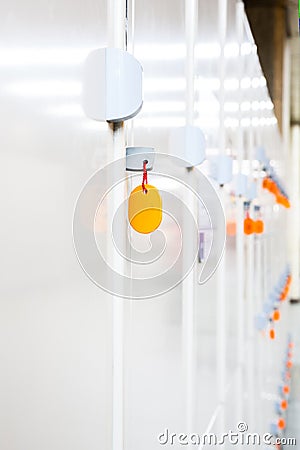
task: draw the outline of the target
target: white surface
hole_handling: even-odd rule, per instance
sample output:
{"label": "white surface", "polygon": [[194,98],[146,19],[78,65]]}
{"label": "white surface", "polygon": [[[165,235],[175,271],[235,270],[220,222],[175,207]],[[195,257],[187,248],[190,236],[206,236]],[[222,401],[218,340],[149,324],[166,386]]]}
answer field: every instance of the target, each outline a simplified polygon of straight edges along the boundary
{"label": "white surface", "polygon": [[170,154],[182,159],[185,167],[193,167],[198,165],[202,163],[205,159],[205,152],[206,144],[204,135],[200,128],[190,125],[186,125],[185,127],[175,128],[171,130],[169,142],[169,154]]}
{"label": "white surface", "polygon": [[[81,188],[92,173],[112,158],[109,127],[87,119],[81,109],[82,76],[84,59],[93,49],[107,46],[106,1],[75,2],[53,0],[49,2],[13,0],[0,5],[1,68],[0,139],[1,218],[0,377],[0,448],[6,450],[111,450],[112,444],[112,298],[94,286],[81,270],[73,249],[71,227],[74,205]],[[124,302],[124,450],[158,450],[157,435],[167,427],[173,431],[184,431],[185,423],[182,363],[182,286],[162,297],[150,301]],[[145,107],[133,122],[135,145],[152,146],[163,153],[167,146],[170,129],[185,124],[184,110],[172,106],[185,103],[184,88],[184,2],[180,0],[136,2],[135,23],[136,57],[143,63],[145,83]],[[195,433],[203,432],[211,422],[213,430],[217,428],[219,416],[212,422],[214,412],[218,410],[216,360],[216,273],[206,285],[195,286],[196,386]],[[218,48],[216,11],[217,1],[200,0],[196,45],[200,50],[195,61],[196,98],[201,108],[195,108],[194,121],[206,134],[208,155],[215,155],[218,142],[218,78]],[[255,334],[255,408],[261,412],[254,429],[268,432],[274,404],[273,396],[279,384],[289,305],[284,303],[275,343],[260,334]],[[242,417],[235,417],[237,368],[236,353],[239,344],[244,353],[243,374],[247,369],[247,346],[237,340],[237,329],[240,324],[236,309],[237,301],[245,302],[245,293],[238,299],[236,260],[236,238],[227,239],[225,277],[227,326],[226,391],[226,428],[236,429],[237,420],[248,419],[245,412]],[[270,193],[262,192],[261,199],[266,232],[260,239],[262,274],[255,269],[255,279],[263,292],[257,307],[261,307],[287,259],[283,231],[287,221],[286,211],[281,207],[276,208]],[[275,125],[266,125],[274,119],[272,109],[260,112],[243,111],[243,126],[251,124],[260,130],[262,143],[282,179],[281,145]],[[256,54],[243,55],[243,102],[269,101]],[[240,102],[236,74],[240,61],[235,51],[230,51],[226,65],[226,102]],[[226,111],[226,151],[235,159],[239,153],[237,130],[238,111]],[[234,1],[229,1],[228,43],[236,43]],[[249,74],[249,60],[256,62],[255,73]],[[246,409],[248,391],[243,391],[241,402]],[[251,51],[250,39],[244,33],[244,39]],[[258,128],[257,118],[266,124]]]}
{"label": "white surface", "polygon": [[[131,55],[127,52],[118,48],[106,48],[95,50],[89,54],[85,62],[83,84],[83,95],[82,99],[84,111],[88,117],[100,121],[120,122],[135,116],[141,109],[143,100],[142,83],[142,68],[138,61]],[[124,17],[122,23],[126,22]]]}

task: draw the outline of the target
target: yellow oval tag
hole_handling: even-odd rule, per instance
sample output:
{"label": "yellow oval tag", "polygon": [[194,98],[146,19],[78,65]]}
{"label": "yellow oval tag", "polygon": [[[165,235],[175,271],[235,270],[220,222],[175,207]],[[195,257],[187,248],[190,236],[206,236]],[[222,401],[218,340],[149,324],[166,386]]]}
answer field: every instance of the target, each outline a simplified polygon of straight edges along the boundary
{"label": "yellow oval tag", "polygon": [[162,199],[156,187],[146,184],[147,193],[144,193],[142,186],[138,186],[131,192],[128,203],[128,216],[130,224],[137,232],[145,234],[151,233],[159,227],[162,219]]}

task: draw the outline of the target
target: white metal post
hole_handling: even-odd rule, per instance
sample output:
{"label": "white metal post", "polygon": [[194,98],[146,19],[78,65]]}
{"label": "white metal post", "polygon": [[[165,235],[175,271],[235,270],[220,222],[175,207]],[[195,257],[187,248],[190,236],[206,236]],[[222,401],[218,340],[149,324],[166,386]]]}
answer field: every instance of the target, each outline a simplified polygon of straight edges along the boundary
{"label": "white metal post", "polygon": [[[246,273],[247,281],[246,285],[247,287],[246,297],[247,305],[247,384],[248,396],[247,400],[248,408],[248,425],[252,427],[254,426],[254,394],[255,396],[254,387],[254,292],[255,288],[254,283],[254,234],[247,236],[247,275]],[[253,151],[254,147],[253,134],[253,129],[250,125],[248,135],[249,139],[248,146],[249,144],[248,153],[250,172],[249,181],[253,183]],[[254,210],[252,202],[249,209],[250,217],[253,217],[253,212]]]}
{"label": "white metal post", "polygon": [[[225,291],[226,287],[225,278],[225,250],[217,272],[217,334],[216,332],[217,338],[216,346],[217,354],[217,368],[218,390],[218,399],[221,406],[219,417],[219,430],[220,434],[224,433],[226,427],[225,420],[226,416],[225,412],[226,396],[226,324],[226,298]],[[223,205],[224,197],[223,193],[221,189],[221,198]]]}
{"label": "white metal post", "polygon": [[[263,388],[263,350],[262,345],[263,343],[261,333],[257,330],[253,329],[253,349],[256,367],[257,367],[256,387],[256,401],[259,408],[256,408],[255,421],[255,430],[252,431],[259,433],[263,431],[261,427],[263,414],[262,413],[261,403]],[[254,295],[254,314],[256,315],[262,312],[263,298],[263,287],[262,264],[262,256],[264,241],[264,234],[254,236],[254,256],[255,260],[254,267],[254,280],[255,284]],[[255,146],[259,146],[262,142],[263,134],[261,128],[257,128],[255,136]],[[260,183],[257,187],[258,198],[260,197],[262,189]],[[253,320],[252,325],[253,327]]]}
{"label": "white metal post", "polygon": [[[255,256],[255,272],[256,292],[255,313],[257,314],[261,312],[263,302],[262,299],[263,292],[262,285],[262,253],[263,237],[258,235],[256,239]],[[257,405],[258,403],[256,424],[262,424],[262,413],[260,405],[261,401],[261,396],[263,389],[263,370],[262,347],[262,342],[261,335],[257,330],[254,337],[255,341],[254,344],[257,349],[256,356],[256,363],[258,375],[257,380]],[[254,431],[258,432],[262,432],[260,428]]]}
{"label": "white metal post", "polygon": [[[124,326],[123,322],[124,314],[124,310],[123,299],[113,296],[112,299],[113,304],[112,345],[112,448],[114,450],[123,450],[124,446],[124,357],[123,339],[124,335],[123,330]],[[108,46],[123,49],[125,49],[126,5],[126,0],[111,0],[107,2],[108,26]],[[125,146],[124,123],[110,124],[111,144],[113,159],[118,159],[124,156]],[[118,186],[113,192],[108,218],[110,224],[117,208],[119,199],[125,197],[125,190],[124,186]],[[114,269],[120,273],[124,273],[124,262],[112,244],[110,249],[112,262]],[[126,229],[121,229],[119,233],[123,233],[125,238]],[[120,178],[124,176],[125,170],[125,163],[124,166],[124,173],[119,174]]]}
{"label": "white metal post", "polygon": [[[219,418],[219,434],[224,433],[226,428],[225,421],[226,384],[226,304],[225,291],[226,287],[225,280],[225,267],[226,249],[225,249],[222,260],[217,271],[217,310],[216,314],[217,338],[216,346],[217,358],[218,397],[221,408]],[[227,0],[219,0],[218,5],[218,29],[220,48],[219,75],[220,79],[219,104],[219,154],[224,156],[226,148],[225,111],[224,112],[225,100],[225,73],[226,67],[225,54],[225,50],[227,27]],[[220,195],[223,206],[224,204],[224,195],[223,188],[220,186]]]}
{"label": "white metal post", "polygon": [[292,177],[291,194],[290,229],[290,240],[289,244],[291,263],[292,281],[290,297],[296,299],[300,299],[299,272],[300,268],[299,259],[299,246],[300,242],[299,237],[300,212],[299,201],[299,177],[300,173],[299,169],[300,157],[299,159],[300,139],[300,125],[296,125],[292,126],[291,133],[291,179]]}
{"label": "white metal post", "polygon": [[[195,278],[193,269],[183,282],[182,289],[182,307],[183,359],[184,376],[186,411],[185,410],[186,420],[186,431],[190,434],[193,430],[193,423],[195,415],[195,331],[194,323],[195,319],[195,300],[194,296],[195,286]],[[185,0],[185,25],[186,47],[186,110],[186,126],[193,125],[194,119],[194,80],[195,72],[194,53],[196,33],[196,26],[198,18],[197,0]],[[194,197],[192,191],[187,191],[185,198],[186,204],[191,213],[195,212],[196,207]],[[183,257],[189,258],[190,253],[194,253],[195,249],[188,245],[183,249]],[[185,230],[184,231],[186,237],[189,231],[184,223]]]}
{"label": "white metal post", "polygon": [[[244,335],[244,262],[244,231],[243,227],[244,219],[244,210],[243,199],[240,195],[237,199],[237,223],[236,246],[237,256],[236,260],[237,284],[237,400],[236,419],[237,423],[243,419],[243,405],[244,385],[243,372],[245,348]],[[236,24],[237,38],[239,46],[239,57],[240,61],[239,68],[239,102],[241,106],[242,96],[241,81],[243,74],[242,55],[241,51],[243,38],[244,5],[242,1],[237,1],[236,8]],[[243,131],[241,123],[242,114],[240,108],[239,117],[239,124],[237,136],[237,157],[239,174],[241,174],[244,155]]]}
{"label": "white metal post", "polygon": [[227,0],[218,0],[218,33],[220,48],[219,71],[220,82],[219,99],[220,107],[219,118],[220,122],[219,129],[219,150],[220,154],[225,154],[226,138],[225,127],[224,123],[225,117],[225,112],[224,108],[225,100],[225,73],[226,69],[225,50],[227,27]]}

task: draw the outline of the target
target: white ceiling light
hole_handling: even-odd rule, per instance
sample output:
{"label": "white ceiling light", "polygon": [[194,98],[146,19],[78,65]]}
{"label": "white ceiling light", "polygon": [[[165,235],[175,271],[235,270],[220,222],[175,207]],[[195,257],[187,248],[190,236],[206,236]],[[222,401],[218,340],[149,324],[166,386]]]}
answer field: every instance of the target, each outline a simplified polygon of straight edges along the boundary
{"label": "white ceiling light", "polygon": [[258,88],[261,84],[260,84],[261,82],[259,77],[254,77],[251,82],[251,86],[254,88]]}
{"label": "white ceiling light", "polygon": [[251,86],[251,79],[250,77],[246,77],[241,80],[241,88],[244,89],[249,89]]}
{"label": "white ceiling light", "polygon": [[251,107],[251,102],[247,101],[243,102],[241,104],[241,111],[244,112],[250,111]]}
{"label": "white ceiling light", "polygon": [[224,84],[225,90],[231,91],[233,90],[237,90],[239,87],[239,80],[236,78],[233,78],[229,79],[225,79]]}
{"label": "white ceiling light", "polygon": [[144,102],[142,110],[143,113],[162,113],[166,112],[169,113],[180,112],[184,112],[185,110],[185,104],[184,102],[176,101],[157,102],[153,101],[154,102]]}
{"label": "white ceiling light", "polygon": [[239,120],[234,118],[228,118],[224,120],[225,127],[230,128],[237,128],[239,125]]}
{"label": "white ceiling light", "polygon": [[136,127],[150,128],[154,127],[155,128],[164,128],[181,127],[185,125],[185,118],[183,117],[178,117],[172,118],[164,116],[161,117],[139,118],[134,119],[134,123]]}
{"label": "white ceiling light", "polygon": [[241,121],[241,126],[244,127],[250,127],[251,123],[251,119],[249,118],[242,118]]}
{"label": "white ceiling light", "polygon": [[49,107],[45,110],[46,114],[55,115],[53,116],[62,117],[71,117],[86,118],[86,117],[82,108],[80,104],[78,103],[73,103],[69,102],[71,103],[56,105],[58,106],[51,106]]}
{"label": "white ceiling light", "polygon": [[260,102],[258,101],[253,101],[251,105],[253,111],[258,111],[260,108]]}
{"label": "white ceiling light", "polygon": [[[74,47],[65,48],[59,47],[46,48],[34,47],[5,47],[0,50],[0,66],[26,66],[35,65],[39,66],[54,65],[77,65],[82,63],[88,55],[94,48]],[[186,54],[186,49],[184,43],[176,43],[174,44],[146,44],[136,45],[135,50],[135,56],[144,61],[162,61],[184,59]],[[217,59],[220,55],[221,51],[219,43],[202,43],[195,46],[195,54],[198,59]],[[232,42],[226,44],[224,52],[226,58],[236,58],[239,54],[239,48],[237,43]],[[256,46],[249,42],[243,42],[241,49],[241,54],[246,56],[256,52]]]}
{"label": "white ceiling light", "polygon": [[82,87],[80,82],[73,81],[49,80],[36,80],[32,81],[23,81],[11,83],[4,85],[3,91],[9,94],[27,97],[33,97],[66,96],[64,97],[73,96],[80,96]]}
{"label": "white ceiling light", "polygon": [[224,106],[225,113],[226,112],[232,112],[230,113],[238,112],[239,108],[239,103],[237,102],[226,102]]}
{"label": "white ceiling light", "polygon": [[24,66],[35,65],[39,66],[50,65],[74,65],[81,64],[92,49],[84,48],[59,48],[4,48],[0,49],[0,66]]}
{"label": "white ceiling light", "polygon": [[219,57],[221,53],[221,49],[218,43],[204,43],[202,44],[197,44],[195,47],[195,54],[196,58],[201,59],[215,59]]}
{"label": "white ceiling light", "polygon": [[[170,92],[177,91],[184,91],[186,85],[186,81],[184,77],[171,77],[167,78],[144,78],[144,86],[145,92],[150,93]],[[217,78],[202,78],[200,77],[195,79],[195,89],[200,90],[204,90],[208,89],[214,92],[220,89],[220,80]],[[241,80],[241,85],[242,89],[258,88],[264,86],[265,77],[255,77],[255,81],[253,83],[253,79],[246,77]],[[233,91],[239,89],[239,82],[238,78],[227,78],[224,83],[224,87],[226,91]]]}
{"label": "white ceiling light", "polygon": [[185,78],[181,77],[159,78],[149,78],[145,77],[143,83],[145,92],[155,93],[162,92],[182,91],[184,90],[186,85],[186,81]]}
{"label": "white ceiling light", "polygon": [[[186,53],[186,49],[184,43],[177,43],[175,44],[146,44],[136,45],[135,50],[135,56],[143,61],[164,61],[185,59]],[[203,43],[195,45],[195,58],[203,60],[216,59],[220,57],[221,51],[221,46],[217,43]],[[239,47],[237,43],[233,42],[225,45],[224,53],[226,58],[237,58],[239,55]],[[244,42],[241,47],[241,55],[246,56],[255,53],[255,46],[249,42]]]}

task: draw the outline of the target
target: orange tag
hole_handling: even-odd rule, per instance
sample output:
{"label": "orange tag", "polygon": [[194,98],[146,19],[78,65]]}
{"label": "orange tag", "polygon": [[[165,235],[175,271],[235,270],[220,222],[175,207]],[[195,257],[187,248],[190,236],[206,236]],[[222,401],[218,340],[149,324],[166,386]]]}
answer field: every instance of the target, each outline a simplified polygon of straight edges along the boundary
{"label": "orange tag", "polygon": [[236,234],[236,222],[231,220],[232,221],[228,221],[226,225],[226,231],[228,236],[235,236]]}
{"label": "orange tag", "polygon": [[273,180],[270,180],[269,185],[269,190],[271,193],[276,194],[278,190],[276,184]]}
{"label": "orange tag", "polygon": [[281,409],[283,409],[283,410],[287,409],[288,405],[288,404],[286,400],[282,400],[281,405]]}
{"label": "orange tag", "polygon": [[288,360],[286,364],[286,367],[290,369],[291,367],[292,369],[293,364],[291,360]]}
{"label": "orange tag", "polygon": [[144,193],[142,186],[138,186],[131,192],[128,203],[128,219],[133,229],[140,233],[147,234],[156,230],[159,226],[162,220],[162,199],[156,187],[146,184],[145,187],[148,193]]}
{"label": "orange tag", "polygon": [[281,293],[280,295],[280,299],[281,301],[285,300],[288,294],[288,288],[285,287]]}
{"label": "orange tag", "polygon": [[263,179],[262,186],[263,188],[269,190],[270,188],[270,183],[273,181],[271,180],[267,177]]}
{"label": "orange tag", "polygon": [[264,229],[264,224],[262,220],[259,219],[254,222],[254,231],[256,234],[260,234],[263,233]]}
{"label": "orange tag", "polygon": [[289,386],[288,385],[284,385],[283,388],[284,395],[285,394],[289,394],[290,390],[289,391]]}
{"label": "orange tag", "polygon": [[275,330],[274,329],[270,329],[269,334],[270,339],[274,340],[275,338]]}
{"label": "orange tag", "polygon": [[244,221],[244,233],[247,235],[249,235],[253,233],[254,231],[254,221],[250,218],[245,218]]}

